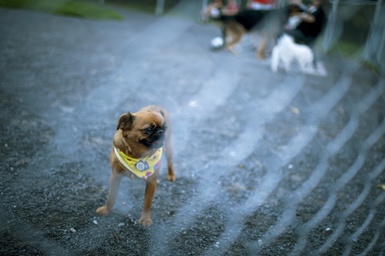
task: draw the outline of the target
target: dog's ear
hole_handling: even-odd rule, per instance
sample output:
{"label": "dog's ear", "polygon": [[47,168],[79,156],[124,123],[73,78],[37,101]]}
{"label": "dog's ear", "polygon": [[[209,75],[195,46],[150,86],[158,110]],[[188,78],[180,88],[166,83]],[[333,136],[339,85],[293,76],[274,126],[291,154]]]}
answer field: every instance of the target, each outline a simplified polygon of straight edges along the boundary
{"label": "dog's ear", "polygon": [[130,129],[132,127],[134,120],[135,117],[129,112],[125,113],[126,114],[121,115],[118,121],[117,130],[121,129],[123,130]]}

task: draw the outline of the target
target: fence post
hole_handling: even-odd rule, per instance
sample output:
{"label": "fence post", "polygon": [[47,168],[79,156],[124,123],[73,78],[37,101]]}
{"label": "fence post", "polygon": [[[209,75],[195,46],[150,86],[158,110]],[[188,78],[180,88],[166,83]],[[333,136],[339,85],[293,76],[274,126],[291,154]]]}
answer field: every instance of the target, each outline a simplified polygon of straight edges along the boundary
{"label": "fence post", "polygon": [[162,15],[164,12],[164,8],[165,0],[157,0],[155,14],[158,15]]}
{"label": "fence post", "polygon": [[203,11],[204,7],[205,9],[208,4],[208,0],[202,0],[202,8],[201,8]]}
{"label": "fence post", "polygon": [[380,19],[380,15],[384,15],[384,9],[382,8],[382,4],[383,0],[378,0],[376,4],[376,8],[374,17],[371,25],[369,34],[365,45],[364,54],[364,59],[370,61],[374,59],[372,58],[380,58],[383,52],[384,46],[384,33],[385,23],[383,18]]}
{"label": "fence post", "polygon": [[[335,37],[337,22],[337,11],[339,3],[339,0],[334,0],[336,1],[332,1],[332,10],[331,12],[329,22],[328,20],[327,25],[324,37],[323,44],[323,50],[326,51],[330,50],[332,43],[336,43],[331,41],[335,41]],[[341,27],[338,28],[341,29]]]}

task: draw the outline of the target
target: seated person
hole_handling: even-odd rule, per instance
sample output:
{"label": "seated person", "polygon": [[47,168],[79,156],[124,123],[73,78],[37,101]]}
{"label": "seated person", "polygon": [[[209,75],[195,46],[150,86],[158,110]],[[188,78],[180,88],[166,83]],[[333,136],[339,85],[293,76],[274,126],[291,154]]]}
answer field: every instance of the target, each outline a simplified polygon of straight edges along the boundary
{"label": "seated person", "polygon": [[303,12],[297,14],[297,16],[300,20],[300,23],[293,29],[285,29],[285,33],[290,35],[294,38],[296,43],[304,44],[308,45],[312,45],[319,34],[321,33],[326,20],[326,15],[322,7],[322,0],[314,0],[312,5],[311,5]]}
{"label": "seated person", "polygon": [[221,10],[223,7],[223,1],[221,0],[213,0],[206,8],[202,10],[202,17],[203,21],[207,21],[211,19],[218,20],[220,19],[221,14]]}
{"label": "seated person", "polygon": [[211,4],[206,7],[203,12],[204,21],[209,19],[217,22],[221,29],[221,43],[215,46],[213,46],[213,49],[221,49],[224,45],[224,43],[226,39],[226,32],[223,26],[223,22],[227,19],[234,16],[235,15],[239,12],[239,6],[236,0],[228,0],[226,5],[225,6],[222,0],[213,0]]}
{"label": "seated person", "polygon": [[276,8],[276,0],[248,0],[247,4],[247,8],[249,9],[258,10],[267,10]]}
{"label": "seated person", "polygon": [[239,11],[239,7],[236,1],[237,0],[228,0],[226,5],[224,4],[222,0],[213,0],[207,7],[203,9],[202,14],[202,18],[204,21],[213,20],[220,20],[225,16],[230,16],[234,15]]}
{"label": "seated person", "polygon": [[300,15],[301,17],[302,12],[306,11],[307,7],[307,6],[302,3],[302,0],[289,0],[287,7],[286,5],[287,11],[287,22],[284,28],[285,29],[289,30],[294,29],[298,26],[301,21]]}
{"label": "seated person", "polygon": [[228,0],[226,6],[223,7],[222,11],[222,15],[227,16],[231,16],[237,14],[239,10],[239,6],[236,0]]}

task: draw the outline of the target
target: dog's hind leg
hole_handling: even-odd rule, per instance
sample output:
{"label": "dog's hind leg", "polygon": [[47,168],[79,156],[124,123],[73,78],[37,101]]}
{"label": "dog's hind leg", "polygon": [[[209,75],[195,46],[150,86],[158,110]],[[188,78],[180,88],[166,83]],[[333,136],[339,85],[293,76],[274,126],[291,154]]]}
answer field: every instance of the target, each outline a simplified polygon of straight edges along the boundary
{"label": "dog's hind leg", "polygon": [[288,60],[282,59],[283,65],[286,71],[286,72],[290,72],[291,70],[291,66],[290,68],[291,64],[291,60]]}
{"label": "dog's hind leg", "polygon": [[227,42],[227,37],[225,43],[228,50],[233,53],[237,53],[236,52],[234,48],[236,44],[237,45],[240,42],[242,38],[244,33],[246,32],[243,26],[240,24],[236,22],[228,22],[230,23],[226,24],[226,35],[229,36],[230,36],[231,40],[230,42]]}
{"label": "dog's hind leg", "polygon": [[314,70],[317,70],[318,64],[318,63],[314,50],[312,49],[311,51],[313,56],[312,65]]}
{"label": "dog's hind leg", "polygon": [[167,161],[168,169],[167,180],[171,181],[175,181],[176,180],[176,176],[174,172],[173,161],[173,148],[171,143],[171,139],[172,138],[168,137],[164,147],[164,150]]}

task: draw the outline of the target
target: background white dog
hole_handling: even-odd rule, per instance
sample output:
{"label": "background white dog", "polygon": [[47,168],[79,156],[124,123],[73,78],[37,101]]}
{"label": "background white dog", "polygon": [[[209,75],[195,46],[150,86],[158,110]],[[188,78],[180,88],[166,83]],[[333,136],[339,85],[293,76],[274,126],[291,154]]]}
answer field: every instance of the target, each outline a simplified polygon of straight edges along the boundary
{"label": "background white dog", "polygon": [[287,34],[283,34],[278,40],[277,45],[272,49],[271,67],[272,71],[277,72],[280,62],[282,62],[284,68],[287,72],[291,70],[292,65],[295,64],[295,60],[299,66],[301,71],[305,71],[306,67],[307,68],[313,69],[313,65],[314,57],[312,50],[308,46],[304,45],[296,44],[293,38]]}

